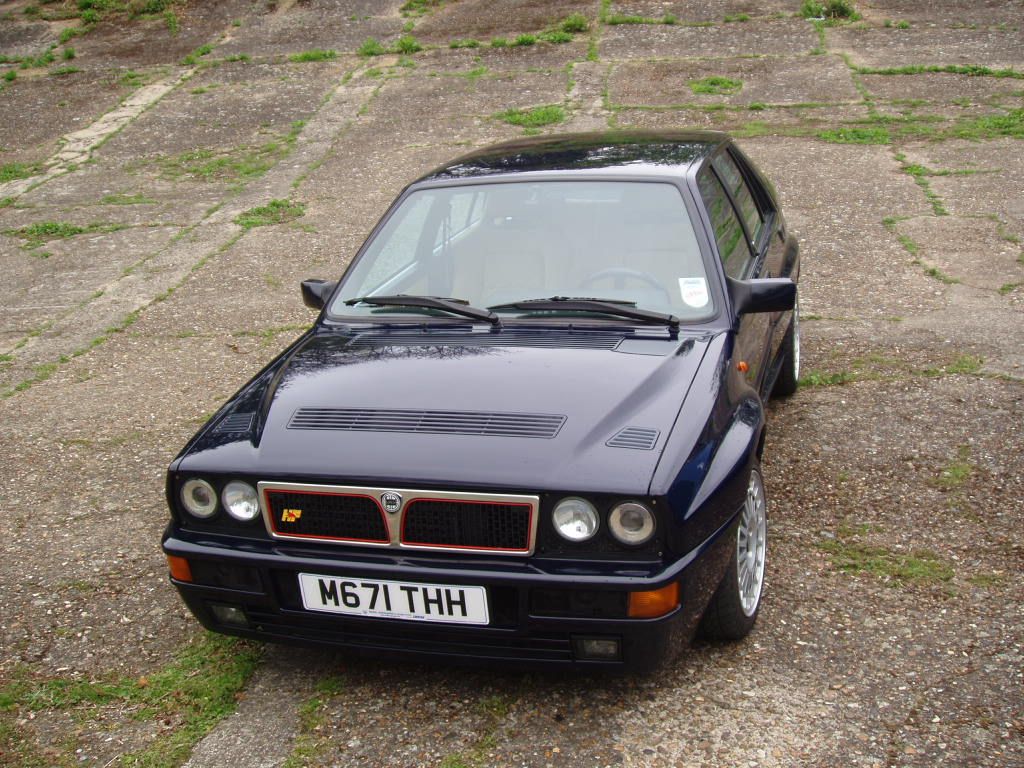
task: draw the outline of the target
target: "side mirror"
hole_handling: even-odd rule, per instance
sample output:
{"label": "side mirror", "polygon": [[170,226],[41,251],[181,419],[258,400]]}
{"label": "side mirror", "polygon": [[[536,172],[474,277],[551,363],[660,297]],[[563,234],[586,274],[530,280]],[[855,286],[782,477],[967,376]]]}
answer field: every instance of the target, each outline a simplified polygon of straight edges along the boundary
{"label": "side mirror", "polygon": [[308,279],[301,282],[301,290],[304,304],[311,308],[319,310],[323,309],[324,305],[336,286],[337,282],[331,282],[320,279]]}
{"label": "side mirror", "polygon": [[780,312],[792,310],[795,305],[797,289],[796,285],[790,278],[774,278],[743,280],[727,278],[728,288],[734,311],[737,316],[752,313]]}

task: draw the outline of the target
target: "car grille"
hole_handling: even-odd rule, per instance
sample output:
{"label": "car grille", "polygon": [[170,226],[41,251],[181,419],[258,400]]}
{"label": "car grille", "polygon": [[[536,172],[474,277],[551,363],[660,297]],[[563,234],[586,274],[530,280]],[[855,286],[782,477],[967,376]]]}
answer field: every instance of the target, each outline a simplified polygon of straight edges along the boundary
{"label": "car grille", "polygon": [[302,538],[316,538],[359,542],[388,543],[389,537],[383,511],[374,499],[368,496],[268,490],[266,494],[270,524],[273,532],[279,536]]}
{"label": "car grille", "polygon": [[532,509],[529,505],[437,500],[414,500],[406,506],[402,531],[402,543],[435,547],[453,546],[462,548],[528,551]]}
{"label": "car grille", "polygon": [[[536,496],[446,492],[399,489],[261,482],[259,486],[267,529],[276,539],[309,540],[413,549],[438,549],[511,555],[531,555],[535,545],[539,500]],[[387,499],[388,513],[379,500],[383,497]]]}

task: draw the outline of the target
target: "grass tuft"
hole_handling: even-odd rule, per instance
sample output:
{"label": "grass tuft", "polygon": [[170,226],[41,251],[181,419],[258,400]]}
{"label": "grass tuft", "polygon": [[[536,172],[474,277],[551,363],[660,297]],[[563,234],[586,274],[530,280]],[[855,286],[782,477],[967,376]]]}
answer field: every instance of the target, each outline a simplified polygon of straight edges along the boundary
{"label": "grass tuft", "polygon": [[528,109],[509,109],[494,116],[509,124],[529,128],[538,128],[563,122],[566,118],[566,113],[561,105],[547,105]]}
{"label": "grass tuft", "polygon": [[711,76],[696,80],[689,81],[689,85],[694,94],[720,95],[731,95],[737,93],[742,89],[743,83],[741,80],[720,76]]}
{"label": "grass tuft", "polygon": [[409,55],[416,53],[424,49],[422,45],[411,35],[406,34],[399,38],[395,43],[393,51],[400,54]]}
{"label": "grass tuft", "polygon": [[365,40],[359,47],[356,52],[360,57],[371,57],[383,55],[388,52],[385,48],[376,38],[370,37]]}
{"label": "grass tuft", "polygon": [[841,127],[834,129],[821,131],[817,134],[819,138],[831,143],[844,144],[888,144],[892,140],[888,129],[884,127]]}
{"label": "grass tuft", "polygon": [[329,61],[337,58],[337,51],[330,49],[311,49],[298,53],[289,55],[288,60],[294,62],[306,62]]}
{"label": "grass tuft", "polygon": [[241,214],[234,219],[235,223],[246,229],[262,226],[266,226],[286,223],[304,215],[305,207],[303,203],[279,199],[274,199],[264,206],[255,207]]}
{"label": "grass tuft", "polygon": [[900,584],[914,583],[921,584],[931,584],[949,581],[953,576],[953,569],[933,553],[925,550],[918,550],[911,553],[896,552],[885,548],[861,543],[836,539],[827,539],[818,543],[819,548],[829,554],[834,567],[845,573],[856,574],[867,574]]}

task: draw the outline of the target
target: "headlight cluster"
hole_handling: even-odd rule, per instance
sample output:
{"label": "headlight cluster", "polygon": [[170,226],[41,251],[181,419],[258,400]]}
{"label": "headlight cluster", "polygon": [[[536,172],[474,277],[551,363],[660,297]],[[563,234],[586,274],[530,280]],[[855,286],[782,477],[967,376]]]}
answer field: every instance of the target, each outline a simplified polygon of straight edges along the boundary
{"label": "headlight cluster", "polygon": [[[220,504],[232,518],[241,522],[248,522],[257,518],[260,513],[257,491],[253,486],[245,482],[235,480],[227,483],[220,494]],[[180,496],[182,504],[189,514],[200,519],[208,519],[218,511],[218,495],[212,484],[202,478],[190,478],[181,485]]]}
{"label": "headlight cluster", "polygon": [[[601,516],[595,506],[587,500],[579,497],[567,497],[558,502],[553,510],[552,519],[555,529],[562,538],[572,542],[583,542],[592,538],[599,530],[601,523]],[[651,510],[642,503],[630,501],[616,505],[608,515],[607,524],[612,536],[621,543],[628,546],[642,545],[651,539],[656,529],[656,520]]]}

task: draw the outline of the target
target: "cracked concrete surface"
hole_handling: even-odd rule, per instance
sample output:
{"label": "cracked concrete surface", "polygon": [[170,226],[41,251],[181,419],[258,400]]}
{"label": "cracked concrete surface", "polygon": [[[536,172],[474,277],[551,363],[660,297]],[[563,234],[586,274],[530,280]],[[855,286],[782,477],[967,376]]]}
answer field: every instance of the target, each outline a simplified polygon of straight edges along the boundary
{"label": "cracked concrete surface", "polygon": [[[400,1],[175,2],[176,35],[163,15],[111,15],[62,46],[59,31],[80,22],[44,16],[77,9],[71,0],[40,4],[0,2],[0,53],[12,60],[38,56],[52,45],[56,61],[40,66],[0,63],[0,145],[0,260],[7,278],[0,344],[0,489],[7,513],[0,518],[0,703],[0,758],[11,765],[165,765],[596,766],[1004,766],[1024,763],[1023,519],[1024,232],[1020,2],[931,4],[904,0],[857,1],[864,20],[823,29],[792,16],[797,2],[615,0],[607,13],[677,18],[678,24],[603,24],[598,0],[456,0],[403,16]],[[789,225],[801,242],[805,385],[794,397],[771,405],[765,470],[773,527],[767,591],[760,621],[748,641],[732,646],[698,644],[671,667],[641,679],[541,675],[352,659],[337,653],[268,646],[251,676],[229,696],[232,713],[195,728],[185,694],[155,715],[136,703],[142,681],[157,679],[204,637],[168,585],[158,542],[166,517],[161,474],[170,458],[217,406],[313,320],[298,298],[298,279],[336,276],[395,194],[412,178],[468,149],[522,134],[495,113],[545,104],[563,105],[567,120],[546,131],[695,126],[730,129],[778,188]],[[493,47],[491,38],[543,33],[575,11],[591,25],[570,43]],[[303,203],[305,215],[290,223],[244,230],[237,214],[274,199]],[[126,680],[136,697],[53,703],[55,688]],[[864,74],[854,67],[1009,67],[1015,75]],[[412,34],[426,50],[364,58],[356,50],[370,36],[391,47],[402,34]],[[941,139],[943,131],[988,117],[1006,122],[1007,132]],[[692,82],[723,75],[743,83],[733,94],[695,94]],[[834,131],[881,127],[887,143],[837,143]],[[18,231],[48,222],[80,227],[35,245]],[[317,48],[336,52],[322,61],[294,62],[287,57]],[[939,577],[906,576],[911,564]],[[49,74],[64,63],[79,72]]]}

